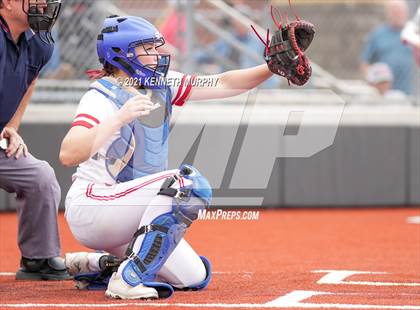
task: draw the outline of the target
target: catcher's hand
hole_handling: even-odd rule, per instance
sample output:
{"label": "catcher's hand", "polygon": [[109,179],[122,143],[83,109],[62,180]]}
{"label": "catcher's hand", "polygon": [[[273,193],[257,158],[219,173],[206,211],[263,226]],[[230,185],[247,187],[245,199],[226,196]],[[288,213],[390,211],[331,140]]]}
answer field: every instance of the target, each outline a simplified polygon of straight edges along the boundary
{"label": "catcher's hand", "polygon": [[258,34],[257,34],[266,46],[264,57],[271,72],[286,77],[289,82],[299,86],[304,85],[309,79],[312,73],[312,69],[309,60],[304,53],[312,42],[315,33],[314,26],[310,23],[299,18],[295,21],[284,25],[275,21],[272,6],[271,11],[273,19],[278,28],[270,40],[269,37],[269,32],[267,29],[267,42],[264,42]]}

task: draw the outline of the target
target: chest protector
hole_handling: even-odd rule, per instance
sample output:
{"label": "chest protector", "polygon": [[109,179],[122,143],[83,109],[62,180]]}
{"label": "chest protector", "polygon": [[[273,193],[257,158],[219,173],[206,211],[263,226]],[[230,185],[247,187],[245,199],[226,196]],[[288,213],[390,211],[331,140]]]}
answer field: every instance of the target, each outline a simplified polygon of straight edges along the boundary
{"label": "chest protector", "polygon": [[131,180],[167,170],[168,152],[169,120],[172,112],[171,97],[171,92],[169,87],[153,90],[142,90],[126,89],[114,83],[108,78],[102,78],[91,85],[90,89],[94,89],[101,93],[114,103],[119,110],[125,102],[139,93],[148,95],[156,106],[149,115],[141,117],[124,126],[120,130],[120,137],[114,141],[108,149],[105,155],[106,168],[111,177],[118,182],[126,182]]}

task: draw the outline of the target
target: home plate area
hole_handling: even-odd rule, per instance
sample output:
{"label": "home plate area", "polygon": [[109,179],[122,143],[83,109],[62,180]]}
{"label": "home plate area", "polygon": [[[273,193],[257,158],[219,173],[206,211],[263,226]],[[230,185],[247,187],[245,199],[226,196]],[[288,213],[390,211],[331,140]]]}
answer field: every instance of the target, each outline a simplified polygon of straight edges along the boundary
{"label": "home plate area", "polygon": [[[370,210],[263,210],[258,221],[198,221],[186,235],[186,239],[199,254],[208,257],[213,265],[213,276],[208,288],[201,291],[176,291],[171,298],[154,301],[128,300],[115,300],[104,297],[104,291],[88,291],[75,289],[73,281],[52,282],[46,281],[16,281],[13,276],[19,265],[19,253],[15,243],[16,233],[16,215],[11,213],[0,214],[0,257],[0,309],[18,308],[23,309],[93,309],[104,308],[111,309],[160,308],[166,309],[195,308],[216,309],[220,308],[337,309],[420,309],[420,241],[419,226],[407,222],[407,218],[416,214],[418,210],[408,209],[374,209]],[[59,214],[61,239],[66,252],[87,251],[72,236],[62,214]]]}

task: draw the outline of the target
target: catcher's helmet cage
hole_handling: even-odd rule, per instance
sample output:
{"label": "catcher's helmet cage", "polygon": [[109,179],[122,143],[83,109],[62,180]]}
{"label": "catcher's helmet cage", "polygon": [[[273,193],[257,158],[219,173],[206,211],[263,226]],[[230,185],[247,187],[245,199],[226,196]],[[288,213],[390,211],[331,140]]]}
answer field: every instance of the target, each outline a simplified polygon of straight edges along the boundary
{"label": "catcher's helmet cage", "polygon": [[[150,53],[145,49],[145,54],[139,55],[136,52],[136,47],[149,43],[154,43],[157,48],[165,44],[164,38],[152,24],[143,18],[131,16],[110,16],[104,21],[101,33],[98,35],[97,44],[97,52],[99,60],[102,64],[108,63],[123,71],[131,77],[137,80],[136,82],[142,86],[154,89],[163,88],[166,86],[165,79],[170,63],[170,55],[155,53]],[[145,65],[139,60],[139,56],[146,56],[156,56],[155,65]]]}
{"label": "catcher's helmet cage", "polygon": [[[22,3],[22,8],[24,12],[28,15],[28,22],[32,30],[37,33],[45,34],[45,36],[41,35],[41,39],[45,42],[50,44],[54,42],[51,33],[52,28],[54,25],[59,15],[61,7],[61,0],[23,0]],[[26,9],[26,4],[29,6]]]}

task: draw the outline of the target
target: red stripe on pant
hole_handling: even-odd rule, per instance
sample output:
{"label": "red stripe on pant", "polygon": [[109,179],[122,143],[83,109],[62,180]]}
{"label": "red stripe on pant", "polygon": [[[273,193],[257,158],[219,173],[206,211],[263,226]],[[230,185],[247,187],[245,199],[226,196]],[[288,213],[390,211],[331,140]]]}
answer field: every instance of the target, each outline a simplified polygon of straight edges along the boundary
{"label": "red stripe on pant", "polygon": [[125,196],[139,189],[156,182],[169,177],[173,176],[175,174],[166,174],[139,184],[122,192],[117,193],[112,195],[96,195],[92,193],[93,187],[96,183],[92,183],[87,186],[86,195],[87,197],[92,199],[94,200],[105,201],[114,200]]}

